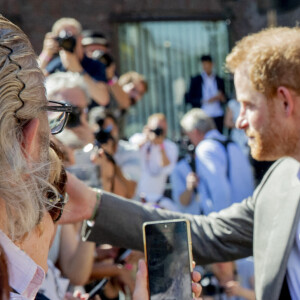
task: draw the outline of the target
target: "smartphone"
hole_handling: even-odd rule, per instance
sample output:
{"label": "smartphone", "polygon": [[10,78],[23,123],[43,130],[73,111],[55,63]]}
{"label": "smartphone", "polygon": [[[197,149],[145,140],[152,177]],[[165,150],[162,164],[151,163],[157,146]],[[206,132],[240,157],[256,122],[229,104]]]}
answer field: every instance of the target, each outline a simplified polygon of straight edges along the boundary
{"label": "smartphone", "polygon": [[188,220],[182,219],[154,222],[148,222],[143,224],[144,251],[148,270],[148,285],[150,300],[175,300],[182,299],[186,300],[193,299],[192,288],[192,254],[190,224]]}

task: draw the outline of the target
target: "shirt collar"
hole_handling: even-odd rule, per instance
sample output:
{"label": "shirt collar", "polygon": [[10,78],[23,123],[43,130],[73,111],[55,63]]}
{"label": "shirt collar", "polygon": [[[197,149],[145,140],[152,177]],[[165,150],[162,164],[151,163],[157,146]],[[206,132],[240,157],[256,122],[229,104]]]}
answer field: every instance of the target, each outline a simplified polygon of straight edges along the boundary
{"label": "shirt collar", "polygon": [[9,282],[10,286],[14,289],[21,295],[29,299],[34,299],[45,277],[45,273],[43,269],[39,266],[23,251],[19,248],[0,230],[0,242],[5,252],[7,259],[8,268],[9,276]]}
{"label": "shirt collar", "polygon": [[214,79],[215,78],[215,74],[212,72],[209,76],[206,72],[202,72],[202,74],[201,72],[202,78],[207,79]]}
{"label": "shirt collar", "polygon": [[213,129],[209,131],[205,134],[204,139],[218,138],[219,139],[223,140],[224,138],[224,137],[217,129]]}

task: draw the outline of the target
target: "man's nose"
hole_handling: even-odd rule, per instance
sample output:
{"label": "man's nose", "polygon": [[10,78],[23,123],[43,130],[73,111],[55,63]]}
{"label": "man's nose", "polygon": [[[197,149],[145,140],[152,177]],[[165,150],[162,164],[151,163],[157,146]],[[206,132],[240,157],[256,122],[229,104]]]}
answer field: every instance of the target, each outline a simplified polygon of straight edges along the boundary
{"label": "man's nose", "polygon": [[239,114],[238,118],[237,119],[235,124],[236,128],[245,130],[248,126],[248,122],[244,115]]}

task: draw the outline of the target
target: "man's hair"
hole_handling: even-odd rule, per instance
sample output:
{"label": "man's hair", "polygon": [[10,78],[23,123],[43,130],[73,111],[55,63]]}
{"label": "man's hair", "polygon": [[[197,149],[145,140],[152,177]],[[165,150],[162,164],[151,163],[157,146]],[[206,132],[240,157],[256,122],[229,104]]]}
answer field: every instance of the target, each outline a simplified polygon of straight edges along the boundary
{"label": "man's hair", "polygon": [[46,79],[45,85],[47,93],[47,96],[49,100],[57,93],[63,90],[78,88],[82,90],[86,98],[87,104],[89,104],[90,100],[89,94],[87,88],[87,87],[83,79],[79,74],[71,72],[59,72],[49,75]]}
{"label": "man's hair", "polygon": [[[11,240],[21,239],[25,234],[33,229],[40,220],[47,204],[46,191],[51,187],[48,182],[50,168],[48,154],[49,149],[41,150],[40,157],[45,154],[41,162],[33,162],[24,151],[23,145],[23,129],[30,120],[42,116],[42,107],[47,104],[43,82],[45,78],[38,66],[36,56],[26,35],[15,25],[0,15],[0,167],[0,197],[4,201],[7,213],[7,219],[4,225]],[[49,144],[49,135],[44,137],[40,135],[41,142],[44,146]]]}
{"label": "man's hair", "polygon": [[295,28],[280,27],[276,28],[270,28],[243,38],[242,40],[238,42],[226,59],[226,64],[227,68],[230,72],[235,73],[236,69],[243,65],[247,68],[250,79],[255,90],[262,93],[268,98],[273,96],[279,86],[284,86],[293,90],[300,94],[300,85],[299,81],[300,75],[300,28],[296,27]]}
{"label": "man's hair", "polygon": [[120,86],[123,86],[129,83],[133,83],[133,84],[137,83],[142,82],[145,88],[145,92],[147,92],[148,88],[148,84],[144,76],[143,75],[138,73],[134,71],[131,71],[124,74],[119,78],[118,82]]}
{"label": "man's hair", "polygon": [[213,62],[212,57],[209,55],[202,55],[200,59],[202,63],[203,62]]}
{"label": "man's hair", "polygon": [[52,33],[58,35],[60,31],[61,31],[64,26],[72,26],[77,29],[79,35],[82,31],[82,27],[81,25],[76,19],[72,18],[60,18],[53,24],[52,29]]}
{"label": "man's hair", "polygon": [[202,109],[198,108],[193,108],[188,112],[184,115],[180,122],[181,125],[185,132],[190,132],[196,129],[200,132],[205,134],[206,133],[211,130],[216,128],[216,126],[213,119],[206,114]]}
{"label": "man's hair", "polygon": [[157,113],[153,114],[148,117],[148,122],[147,120],[148,125],[153,119],[158,119],[159,121],[164,120],[162,121],[166,121],[166,116],[162,113]]}
{"label": "man's hair", "polygon": [[92,127],[93,126],[96,124],[100,125],[99,124],[99,122],[101,122],[108,118],[109,118],[113,121],[116,126],[118,126],[117,118],[111,112],[107,110],[104,107],[98,106],[93,108],[89,111],[89,123]]}

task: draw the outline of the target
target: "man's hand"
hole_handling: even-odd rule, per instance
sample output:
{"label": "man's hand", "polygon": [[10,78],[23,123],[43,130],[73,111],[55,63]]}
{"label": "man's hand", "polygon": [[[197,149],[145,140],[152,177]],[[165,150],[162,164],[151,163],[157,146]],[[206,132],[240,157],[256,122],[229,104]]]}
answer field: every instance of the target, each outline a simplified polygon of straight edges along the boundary
{"label": "man's hand", "polygon": [[187,175],[186,180],[186,188],[188,191],[192,191],[197,187],[199,180],[198,182],[198,178],[196,174],[197,173],[191,172]]}
{"label": "man's hand", "polygon": [[63,65],[68,71],[75,72],[81,72],[83,71],[83,67],[82,67],[78,57],[75,53],[72,53],[64,50],[60,50],[59,54]]}
{"label": "man's hand", "polygon": [[229,297],[236,296],[240,295],[240,287],[241,289],[239,282],[235,281],[230,281],[226,283],[225,289],[226,293]]}
{"label": "man's hand", "polygon": [[59,220],[59,224],[73,223],[87,219],[91,218],[93,212],[95,208],[97,196],[97,192],[90,188],[83,182],[70,173],[67,172],[68,179],[66,186],[66,191],[69,196],[69,200],[65,206],[61,219]]}
{"label": "man's hand", "polygon": [[[148,288],[147,283],[147,269],[146,264],[144,260],[140,260],[139,263],[138,270],[136,278],[136,282],[135,289],[133,295],[133,300],[149,300]],[[199,296],[200,296],[202,289],[201,285],[198,282],[200,281],[201,277],[199,273],[195,271],[193,271],[192,276],[192,280],[194,281],[192,284],[192,290],[195,295],[195,300],[200,300]],[[195,265],[195,263],[193,263],[193,268]]]}
{"label": "man's hand", "polygon": [[163,135],[161,135],[157,136],[155,133],[150,130],[149,134],[148,137],[149,135],[149,140],[154,144],[158,145],[162,144],[165,138]]}
{"label": "man's hand", "polygon": [[211,98],[207,101],[208,103],[219,102],[223,102],[225,101],[225,97],[223,93],[220,91],[218,91],[218,92],[215,96]]}
{"label": "man's hand", "polygon": [[59,52],[59,47],[58,43],[55,39],[55,35],[51,32],[50,32],[45,35],[45,40],[44,38],[42,53],[43,53],[51,58],[53,55]]}

